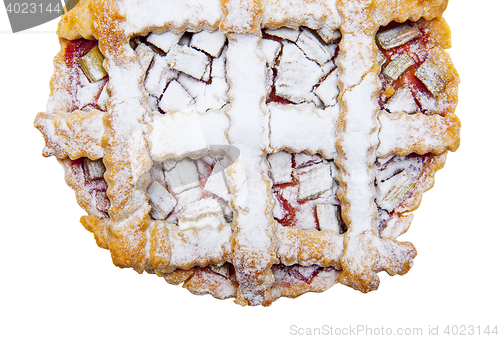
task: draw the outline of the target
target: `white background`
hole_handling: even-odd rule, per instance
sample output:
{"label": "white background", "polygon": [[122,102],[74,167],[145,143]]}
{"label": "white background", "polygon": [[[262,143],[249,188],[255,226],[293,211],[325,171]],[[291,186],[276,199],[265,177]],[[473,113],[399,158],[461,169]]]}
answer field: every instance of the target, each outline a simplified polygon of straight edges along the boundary
{"label": "white background", "polygon": [[53,70],[52,59],[59,49],[55,31],[57,20],[21,33],[11,34],[5,9],[0,6],[0,71],[1,209],[0,256],[2,265],[0,283],[0,338],[131,338],[141,337],[168,338],[218,336],[244,338],[297,337],[290,327],[309,328],[326,326],[336,328],[363,325],[373,329],[422,328],[425,335],[430,327],[438,326],[441,333],[447,325],[500,326],[499,269],[500,211],[499,156],[500,138],[498,22],[499,5],[493,0],[451,0],[445,15],[453,34],[452,58],[461,76],[460,102],[456,112],[462,121],[461,146],[457,152],[449,155],[445,168],[437,173],[435,187],[426,194],[409,231],[399,239],[412,241],[419,252],[414,265],[408,275],[392,277],[380,272],[381,284],[377,291],[365,295],[339,284],[320,294],[307,294],[295,299],[280,298],[270,307],[241,307],[229,300],[221,301],[208,296],[195,296],[179,286],[169,285],[159,277],[114,267],[107,251],[97,247],[92,236],[78,221],[85,212],[77,206],[73,192],[64,182],[63,171],[54,158],[43,158],[41,152],[44,144],[42,135],[32,126],[36,113],[44,110],[49,92],[49,81]]}

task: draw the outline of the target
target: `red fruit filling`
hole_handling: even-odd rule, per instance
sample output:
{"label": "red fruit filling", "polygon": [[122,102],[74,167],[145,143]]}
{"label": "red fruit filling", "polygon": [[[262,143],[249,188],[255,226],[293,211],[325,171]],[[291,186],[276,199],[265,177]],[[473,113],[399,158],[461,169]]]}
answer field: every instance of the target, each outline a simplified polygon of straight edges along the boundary
{"label": "red fruit filling", "polygon": [[[334,212],[331,217],[340,219],[340,203],[336,196],[336,189],[337,185],[334,179],[335,175],[332,162],[325,159],[318,155],[308,155],[304,153],[294,154],[286,152],[278,152],[267,157],[270,164],[270,176],[273,181],[272,191],[275,202],[273,213],[275,219],[283,226],[297,226],[303,229],[309,229],[314,228],[319,230],[324,229],[326,225],[320,225],[320,220],[325,220],[318,215],[318,205],[323,205],[329,210]],[[344,227],[339,220],[333,220],[343,231]]]}
{"label": "red fruit filling", "polygon": [[393,208],[385,208],[381,207],[380,194],[377,198],[379,226],[379,231],[382,232],[387,226],[388,221],[396,214],[395,210],[405,206],[406,201],[412,197],[416,190],[416,186],[422,180],[422,176],[427,173],[425,169],[434,161],[434,155],[430,154],[421,155],[415,154],[411,154],[406,156],[394,156],[389,160],[384,161],[379,159],[377,163],[378,167],[377,177],[375,181],[375,186],[379,187],[385,184],[389,185],[391,189],[398,190],[398,185],[405,185],[393,179],[399,176],[400,178],[403,174],[416,185],[408,186],[408,190],[403,190],[399,196],[391,196]]}
{"label": "red fruit filling", "polygon": [[[420,23],[408,21],[402,24],[393,22],[386,26],[380,28],[379,34],[404,25],[418,28],[419,35],[396,47],[385,49],[378,43],[379,50],[385,59],[380,65],[381,69],[380,78],[382,85],[379,98],[379,105],[384,108],[394,93],[403,86],[407,86],[411,92],[419,112],[427,114],[439,114],[443,115],[447,112],[435,106],[435,99],[433,95],[422,81],[415,75],[416,70],[428,59],[429,51],[436,46],[434,41],[430,38],[429,29]],[[396,80],[384,75],[384,72],[390,63],[398,57],[406,55],[413,61],[413,65],[409,66]]]}
{"label": "red fruit filling", "polygon": [[[223,213],[226,222],[232,222],[232,212],[229,207],[230,195],[224,180],[224,172],[218,164],[219,158],[208,156],[194,160],[188,158],[178,161],[168,160],[162,163],[154,161],[150,171],[152,182],[156,182],[163,187],[155,192],[150,191],[152,184],[148,190],[152,210],[150,214],[153,219],[162,220],[176,224],[178,223],[178,214],[183,212],[191,205],[203,199],[210,199],[216,201],[219,205]],[[162,205],[162,202],[168,199],[172,202],[170,206]]]}
{"label": "red fruit filling", "polygon": [[288,266],[281,264],[277,265],[273,265],[272,269],[277,281],[284,284],[292,284],[298,280],[303,282],[307,284],[311,284],[314,278],[322,272],[328,272],[336,269],[332,267],[323,267],[316,265],[306,266],[302,266],[297,264]]}
{"label": "red fruit filling", "polygon": [[87,111],[93,109],[105,111],[104,103],[99,103],[99,100],[108,81],[108,76],[94,83],[90,82],[83,71],[81,66],[78,61],[98,45],[97,41],[82,39],[68,41],[65,51],[65,63],[69,73],[69,86],[68,90],[71,98],[71,105],[69,109],[70,111],[79,110]]}
{"label": "red fruit filling", "polygon": [[89,205],[96,209],[95,213],[102,217],[106,217],[110,206],[110,202],[106,193],[108,186],[103,176],[103,171],[92,170],[93,164],[100,168],[104,168],[102,160],[92,161],[87,158],[82,158],[71,161],[71,169],[73,176],[77,181],[80,188],[89,199]]}

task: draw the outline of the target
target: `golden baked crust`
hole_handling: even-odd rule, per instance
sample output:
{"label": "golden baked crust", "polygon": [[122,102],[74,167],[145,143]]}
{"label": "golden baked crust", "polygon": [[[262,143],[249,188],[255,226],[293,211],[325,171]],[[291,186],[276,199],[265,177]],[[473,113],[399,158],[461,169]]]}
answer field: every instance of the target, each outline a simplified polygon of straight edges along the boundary
{"label": "golden baked crust", "polygon": [[[62,18],[58,28],[61,50],[54,60],[55,69],[47,111],[38,115],[34,124],[45,137],[44,156],[56,156],[64,167],[67,184],[74,189],[79,205],[89,214],[80,219],[85,228],[94,234],[97,245],[110,251],[114,265],[159,275],[172,284],[181,284],[195,294],[209,294],[219,299],[234,298],[239,305],[269,305],[279,297],[296,297],[307,292],[322,292],[338,282],[366,293],[379,287],[378,271],[403,275],[410,269],[417,252],[411,243],[396,240],[407,230],[424,192],[433,186],[435,172],[444,166],[447,152],[458,149],[460,122],[454,112],[456,106],[459,78],[445,49],[450,47],[450,31],[442,16],[447,0],[305,0],[204,0],[173,2],[168,7],[159,0],[84,0]],[[196,182],[183,179],[180,189],[172,184],[176,166],[183,166],[185,173],[196,169]],[[293,64],[302,66],[306,76],[295,76]],[[221,193],[221,182],[208,181],[220,174],[227,188]],[[189,92],[202,85],[202,92]],[[216,170],[220,161],[225,168]],[[311,90],[300,91],[306,84]]]}
{"label": "golden baked crust", "polygon": [[374,15],[379,25],[384,26],[392,21],[403,22],[407,20],[416,21],[422,18],[428,21],[441,16],[448,4],[448,0],[395,0],[397,1],[389,0],[376,0],[374,6],[375,8]]}
{"label": "golden baked crust", "polygon": [[[68,157],[73,160],[85,157],[95,160],[104,157],[104,152],[101,142],[104,132],[104,127],[102,123],[103,113],[98,111],[93,110],[88,112],[79,111],[75,111],[70,115],[64,112],[60,112],[52,114],[45,113],[41,113],[36,117],[35,125],[46,137],[45,141],[47,146],[43,153],[44,156],[55,156],[60,159]],[[59,138],[46,138],[52,131]],[[95,128],[90,128],[90,126],[95,126]]]}
{"label": "golden baked crust", "polygon": [[93,30],[93,12],[96,11],[93,7],[93,0],[80,0],[73,9],[62,17],[58,25],[57,33],[59,37],[71,40],[81,38],[90,39],[94,39]]}

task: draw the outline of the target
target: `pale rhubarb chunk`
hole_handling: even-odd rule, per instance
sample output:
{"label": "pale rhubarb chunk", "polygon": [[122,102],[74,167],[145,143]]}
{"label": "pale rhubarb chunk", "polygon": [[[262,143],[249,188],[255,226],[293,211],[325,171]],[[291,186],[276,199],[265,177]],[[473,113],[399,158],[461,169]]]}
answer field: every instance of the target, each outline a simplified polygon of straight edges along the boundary
{"label": "pale rhubarb chunk", "polygon": [[270,164],[271,174],[274,184],[280,184],[290,182],[292,181],[292,156],[290,153],[282,151],[282,152],[273,153],[268,156],[268,160]]}
{"label": "pale rhubarb chunk", "polygon": [[199,186],[199,180],[197,167],[195,163],[190,159],[186,158],[176,163],[174,167],[169,170],[165,170],[164,175],[167,182],[170,188],[173,192],[177,194],[192,188]]}
{"label": "pale rhubarb chunk", "polygon": [[206,31],[202,31],[193,35],[191,39],[190,46],[199,50],[201,50],[216,58],[219,57],[222,51],[226,38],[225,34],[224,34],[219,31],[211,32]]}
{"label": "pale rhubarb chunk", "polygon": [[157,47],[163,51],[163,52],[168,53],[172,47],[173,46],[178,43],[182,36],[182,34],[176,34],[169,31],[166,32],[162,34],[158,34],[152,33],[148,35],[147,40],[149,42]]}
{"label": "pale rhubarb chunk", "polygon": [[323,193],[333,188],[334,184],[333,179],[331,176],[331,167],[329,163],[322,163],[316,164],[306,167],[300,171],[297,171],[299,183],[298,196],[298,201],[308,200],[318,198]]}
{"label": "pale rhubarb chunk", "polygon": [[339,215],[339,211],[336,205],[330,204],[317,204],[316,207],[316,213],[320,230],[323,231],[331,230],[338,234],[342,233],[341,230],[339,220],[340,219]]}
{"label": "pale rhubarb chunk", "polygon": [[151,215],[154,219],[158,220],[162,220],[166,219],[168,215],[172,212],[177,203],[174,197],[170,194],[166,188],[156,181],[153,181],[148,188],[147,192],[151,206],[152,206]]}
{"label": "pale rhubarb chunk", "polygon": [[210,58],[204,53],[188,46],[175,45],[170,50],[166,57],[171,68],[189,75],[199,80],[208,81],[210,74]]}
{"label": "pale rhubarb chunk", "polygon": [[387,50],[402,45],[411,40],[421,35],[421,34],[417,26],[411,26],[404,24],[388,30],[381,32],[376,35],[376,39],[380,46]]}

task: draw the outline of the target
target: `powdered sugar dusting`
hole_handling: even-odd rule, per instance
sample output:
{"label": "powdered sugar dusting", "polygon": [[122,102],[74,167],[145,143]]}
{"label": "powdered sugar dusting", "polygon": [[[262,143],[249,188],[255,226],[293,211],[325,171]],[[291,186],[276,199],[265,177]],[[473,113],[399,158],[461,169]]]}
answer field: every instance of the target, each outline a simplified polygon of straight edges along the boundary
{"label": "powdered sugar dusting", "polygon": [[127,17],[126,25],[124,28],[126,34],[131,35],[141,32],[147,27],[163,27],[168,24],[180,30],[192,27],[198,27],[201,25],[206,28],[214,28],[219,22],[222,16],[220,4],[219,0],[190,0],[182,1],[168,0],[167,2],[160,0],[124,0],[121,8]]}
{"label": "powdered sugar dusting", "polygon": [[270,141],[271,147],[278,150],[283,149],[290,149],[297,153],[304,151],[313,154],[320,153],[325,157],[331,159],[336,152],[335,147],[335,126],[339,111],[338,106],[330,107],[324,110],[316,109],[312,104],[292,105],[269,104],[268,108],[270,111]]}
{"label": "powdered sugar dusting", "polygon": [[[263,277],[270,276],[269,265],[275,261],[272,238],[274,225],[269,206],[269,185],[266,178],[262,173],[267,173],[267,166],[264,160],[264,151],[269,143],[267,130],[268,126],[268,118],[261,105],[266,95],[265,86],[265,62],[264,55],[260,52],[258,36],[232,34],[229,38],[229,47],[227,53],[227,74],[230,84],[230,90],[229,94],[231,106],[228,112],[231,123],[228,133],[231,144],[239,148],[241,152],[240,164],[244,166],[248,195],[246,201],[239,200],[239,205],[235,206],[237,213],[237,230],[235,234],[236,245],[234,250],[235,266],[239,267],[245,262],[251,261],[253,269],[247,273],[255,279],[259,276]],[[243,287],[240,293],[244,299],[251,303],[258,303],[262,302],[257,291],[269,288],[273,281],[266,279],[251,291]],[[231,182],[240,182],[241,173],[235,168],[238,172],[230,171],[228,178],[231,188]],[[239,61],[245,59],[245,64]]]}
{"label": "powdered sugar dusting", "polygon": [[400,113],[396,115],[381,111],[378,116],[381,126],[379,137],[380,141],[377,151],[378,156],[384,157],[393,152],[402,155],[406,155],[412,152],[420,154],[430,153],[439,154],[447,150],[456,150],[459,144],[458,134],[460,129],[457,125],[457,117],[451,113],[444,117],[437,115],[428,116],[421,113],[410,115],[404,113]]}
{"label": "powdered sugar dusting", "polygon": [[[88,112],[39,115],[38,126],[48,137],[46,155],[105,157],[86,170],[87,176],[99,179],[99,192],[90,197],[90,206],[101,212],[101,220],[86,218],[86,227],[94,232],[103,246],[108,246],[117,266],[162,273],[172,282],[183,282],[193,293],[212,293],[219,297],[233,297],[242,305],[270,304],[277,297],[324,290],[338,281],[365,292],[378,287],[377,271],[386,270],[390,275],[407,273],[416,254],[412,245],[393,240],[407,229],[412,217],[399,214],[416,204],[422,191],[427,189],[445,156],[404,154],[430,152],[438,154],[458,147],[459,120],[452,114],[429,116],[414,112],[439,109],[444,102],[426,92],[413,93],[411,88],[384,89],[384,111],[380,111],[378,65],[395,61],[389,54],[377,59],[372,1],[324,0],[217,1],[125,0],[116,4],[124,19],[110,30],[102,25],[95,25],[109,78],[90,83],[77,67],[70,77],[57,84],[79,90],[68,95],[56,89],[48,106],[69,111],[78,108]],[[216,153],[226,146],[237,150],[226,163]],[[432,93],[443,86],[434,79],[421,79]],[[71,138],[88,118],[86,137]],[[408,52],[418,59],[425,55],[414,46]],[[93,18],[102,21],[109,13]]]}
{"label": "powdered sugar dusting", "polygon": [[338,25],[340,22],[340,18],[336,9],[335,0],[317,1],[309,1],[289,0],[283,1],[275,0],[271,0],[267,3],[262,20],[264,26],[276,28],[280,26],[287,26],[293,28],[297,28],[301,25],[315,29],[327,20],[330,25]]}
{"label": "powdered sugar dusting", "polygon": [[205,115],[200,115],[193,111],[184,112],[180,111],[166,115],[154,114],[153,129],[150,135],[151,153],[154,160],[162,161],[170,157],[179,159],[189,154],[194,154],[198,151],[206,149],[208,145],[222,145],[227,143],[224,134],[227,127],[227,119],[224,115],[218,114],[213,114],[214,119],[210,119]]}

